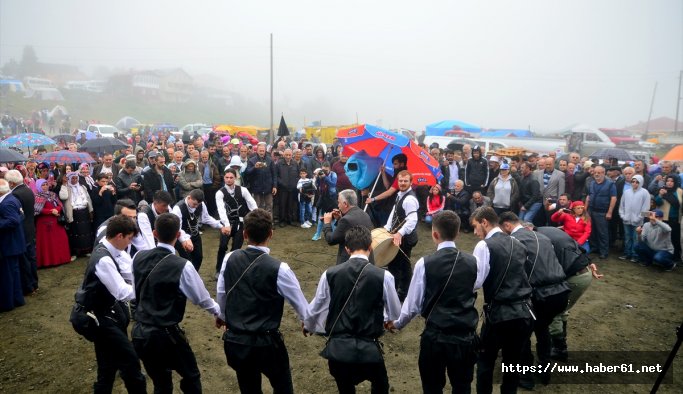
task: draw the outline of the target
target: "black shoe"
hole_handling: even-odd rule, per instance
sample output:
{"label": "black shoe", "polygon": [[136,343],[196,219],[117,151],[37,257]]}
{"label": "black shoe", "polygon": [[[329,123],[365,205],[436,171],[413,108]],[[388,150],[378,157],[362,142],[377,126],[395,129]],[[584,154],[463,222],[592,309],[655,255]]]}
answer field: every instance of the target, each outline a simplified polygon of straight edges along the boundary
{"label": "black shoe", "polygon": [[280,222],[279,225],[279,227],[283,228],[284,227],[287,225],[283,222]]}
{"label": "black shoe", "polygon": [[599,259],[604,260],[605,260],[609,257],[606,255],[601,255],[600,254]]}
{"label": "black shoe", "polygon": [[519,387],[526,390],[533,390],[535,386],[534,377],[532,374],[528,373],[527,374],[521,375],[520,376],[518,384]]}

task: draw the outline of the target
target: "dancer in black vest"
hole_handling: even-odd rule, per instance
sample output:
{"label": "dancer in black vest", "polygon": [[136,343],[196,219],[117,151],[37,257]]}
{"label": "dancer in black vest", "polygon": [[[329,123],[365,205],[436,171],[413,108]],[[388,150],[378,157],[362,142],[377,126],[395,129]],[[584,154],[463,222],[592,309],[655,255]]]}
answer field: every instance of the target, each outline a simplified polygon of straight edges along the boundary
{"label": "dancer in black vest", "polygon": [[435,215],[432,222],[432,238],[437,247],[436,252],[421,259],[416,263],[407,298],[403,304],[399,319],[387,325],[388,330],[401,329],[419,314],[426,319],[425,328],[421,336],[418,364],[424,393],[442,393],[445,385],[447,372],[453,392],[469,393],[474,372],[474,365],[476,361],[476,330],[478,322],[478,313],[475,307],[476,293],[474,289],[477,277],[477,263],[474,256],[456,249],[455,241],[461,224],[459,216],[454,211],[442,211]]}
{"label": "dancer in black vest", "polygon": [[[499,218],[500,225],[504,232],[518,240],[526,247],[527,253],[526,265],[525,269],[532,287],[532,299],[535,316],[534,328],[537,356],[541,365],[545,365],[550,362],[551,341],[549,331],[549,327],[555,316],[563,312],[567,305],[570,289],[565,279],[565,274],[562,267],[558,261],[551,241],[546,236],[529,230],[521,225],[519,218],[513,212],[504,212]],[[534,385],[534,374],[525,374],[520,377],[520,386],[526,389],[532,389]],[[531,352],[530,341],[527,341],[523,354],[523,365],[532,365],[534,360]],[[550,381],[550,371],[544,371],[538,374],[541,382],[546,386]]]}
{"label": "dancer in black vest", "polygon": [[[125,251],[131,256],[134,256],[138,251],[150,249],[154,247],[154,242],[149,243],[140,230],[138,220],[138,213],[136,209],[136,205],[133,200],[127,198],[125,199],[118,200],[114,206],[114,217],[117,215],[123,215],[128,217],[135,221],[138,226],[138,231]],[[93,247],[95,247],[105,239],[107,226],[111,218],[110,218],[101,223],[97,230]]]}
{"label": "dancer in black vest", "polygon": [[230,168],[225,170],[224,179],[225,186],[219,189],[216,193],[215,197],[220,221],[229,229],[229,234],[221,234],[216,261],[216,274],[218,275],[223,262],[230,238],[233,239],[231,251],[241,249],[243,242],[244,218],[248,212],[257,209],[257,205],[247,188],[235,184],[237,177],[237,170]]}
{"label": "dancer in black vest", "polygon": [[159,215],[169,212],[169,208],[174,202],[173,196],[168,191],[159,190],[154,193],[152,204],[140,208],[140,214],[138,217],[138,225],[141,235],[145,240],[148,245],[150,245],[149,249],[154,248],[156,243],[153,233],[155,226],[155,221]]}
{"label": "dancer in black vest", "polygon": [[132,284],[133,280],[130,257],[125,251],[137,231],[136,222],[125,216],[119,215],[110,219],[106,231],[106,239],[94,248],[87,267],[81,288],[77,294],[77,301],[87,309],[93,311],[99,323],[94,343],[98,369],[96,382],[94,388],[94,393],[111,393],[117,371],[119,371],[129,393],[146,393],[145,379],[142,374],[138,357],[127,335],[127,328],[130,318],[126,302],[135,299],[135,292]]}
{"label": "dancer in black vest", "polygon": [[419,203],[414,193],[411,188],[412,176],[407,170],[397,173],[399,190],[394,207],[384,228],[388,231],[393,234],[393,241],[396,246],[399,246],[400,250],[396,257],[386,266],[395,278],[397,292],[402,302],[406,297],[411,279],[412,272],[410,259],[412,248],[418,243],[418,236],[416,228],[418,221],[418,215]]}
{"label": "dancer in black vest", "polygon": [[555,227],[546,226],[535,228],[535,231],[548,237],[552,243],[556,256],[566,275],[568,284],[571,290],[565,310],[554,318],[549,328],[552,344],[550,358],[566,362],[568,358],[567,341],[567,324],[568,312],[581,297],[591,284],[593,278],[600,279],[604,276],[598,273],[598,267],[592,263],[585,250],[579,246],[577,242],[564,231]]}
{"label": "dancer in black vest", "polygon": [[346,233],[345,247],[350,256],[349,260],[325,271],[320,278],[315,297],[308,306],[308,314],[304,326],[304,335],[310,332],[323,333],[328,337],[328,342],[322,356],[328,359],[330,374],[334,377],[340,393],[355,393],[355,385],[365,380],[370,380],[372,387],[372,393],[389,393],[388,378],[380,344],[378,340],[384,330],[384,312],[388,317],[388,322],[398,318],[400,311],[400,303],[394,285],[394,278],[389,272],[372,265],[369,261],[372,240],[370,230],[361,226],[354,226]]}
{"label": "dancer in black vest", "polygon": [[[502,361],[508,365],[520,363],[522,351],[532,329],[531,288],[525,271],[526,249],[523,244],[503,232],[498,226],[498,217],[492,207],[483,207],[473,211],[471,218],[475,233],[482,241],[478,242],[473,252],[477,260],[479,276],[474,288],[484,287],[484,313],[485,319],[481,331],[481,349],[477,366],[477,393],[492,393],[493,373],[498,352],[502,349]],[[518,372],[504,372],[501,393],[516,393],[519,378]]]}
{"label": "dancer in black vest", "polygon": [[172,213],[163,213],[156,218],[154,234],[160,243],[154,248],[137,254],[133,262],[133,271],[138,304],[135,313],[136,322],[132,331],[133,344],[138,355],[143,362],[146,371],[154,383],[155,393],[169,393],[173,391],[172,373],[173,369],[182,377],[180,388],[185,393],[202,393],[200,374],[194,354],[183,331],[178,324],[183,320],[187,299],[217,317],[220,312],[219,306],[210,296],[202,280],[190,261],[175,255],[174,245],[180,233],[180,220]]}
{"label": "dancer in black vest", "polygon": [[181,221],[181,234],[175,246],[180,256],[191,261],[197,271],[199,271],[203,260],[202,241],[199,228],[200,223],[207,224],[212,227],[220,229],[222,234],[226,234],[230,231],[218,221],[208,214],[208,210],[204,202],[204,192],[200,189],[195,189],[184,199],[176,204],[172,209],[172,213],[179,217]]}
{"label": "dancer in black vest", "polygon": [[223,335],[225,353],[228,365],[235,370],[241,393],[261,393],[261,373],[269,379],[274,393],[293,393],[293,388],[288,353],[279,329],[285,299],[291,304],[300,320],[305,317],[307,304],[295,274],[288,265],[270,256],[270,250],[267,246],[272,236],[272,214],[262,209],[257,209],[246,215],[244,222],[244,236],[248,244],[248,248],[234,251],[227,255],[220,271],[217,286],[217,300],[221,308],[221,317],[216,319],[216,326],[227,329]]}

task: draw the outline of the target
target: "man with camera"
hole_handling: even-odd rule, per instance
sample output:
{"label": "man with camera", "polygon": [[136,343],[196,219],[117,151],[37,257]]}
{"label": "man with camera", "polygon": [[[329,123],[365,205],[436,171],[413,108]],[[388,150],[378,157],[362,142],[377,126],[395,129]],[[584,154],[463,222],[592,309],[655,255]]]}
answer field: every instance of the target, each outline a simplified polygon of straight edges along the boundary
{"label": "man with camera", "polygon": [[265,142],[260,142],[257,146],[255,155],[248,160],[245,172],[245,176],[248,180],[251,188],[250,190],[259,208],[264,209],[272,214],[273,208],[273,197],[277,191],[277,177],[275,165],[269,155],[266,154],[266,146]]}
{"label": "man with camera", "polygon": [[663,267],[665,271],[669,272],[673,270],[677,264],[674,260],[674,248],[671,238],[671,228],[667,223],[663,221],[664,214],[662,210],[658,209],[653,212],[649,212],[648,222],[641,227],[637,227],[636,231],[640,236],[640,240],[635,248],[641,266],[648,266],[655,264]]}

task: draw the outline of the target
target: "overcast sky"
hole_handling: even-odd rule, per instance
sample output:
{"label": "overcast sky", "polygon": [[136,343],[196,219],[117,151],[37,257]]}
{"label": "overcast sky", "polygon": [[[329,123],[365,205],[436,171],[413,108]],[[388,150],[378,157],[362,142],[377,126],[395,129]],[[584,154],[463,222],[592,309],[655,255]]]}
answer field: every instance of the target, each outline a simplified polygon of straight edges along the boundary
{"label": "overcast sky", "polygon": [[288,122],[295,125],[319,119],[328,125],[355,122],[356,112],[361,122],[422,130],[427,123],[447,119],[457,119],[492,128],[556,129],[578,121],[601,127],[620,127],[647,119],[654,84],[658,82],[653,117],[675,117],[679,70],[683,68],[683,6],[681,0],[407,1],[236,1],[219,0],[185,1],[0,0],[0,63],[20,58],[24,45],[33,45],[40,61],[80,65],[88,73],[99,65],[140,69],[182,67],[192,75],[209,74],[222,78],[227,88],[266,105],[269,101],[269,33],[274,35],[276,115],[284,111]]}

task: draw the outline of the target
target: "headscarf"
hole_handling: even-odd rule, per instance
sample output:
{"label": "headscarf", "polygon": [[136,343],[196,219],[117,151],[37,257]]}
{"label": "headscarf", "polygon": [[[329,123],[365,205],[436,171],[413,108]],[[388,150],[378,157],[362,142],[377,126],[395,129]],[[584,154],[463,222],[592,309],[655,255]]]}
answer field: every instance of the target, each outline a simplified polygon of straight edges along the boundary
{"label": "headscarf", "polygon": [[43,179],[38,179],[36,182],[36,187],[34,209],[34,215],[36,216],[40,214],[46,202],[49,201],[56,207],[60,205],[55,193],[49,190],[46,192],[42,191],[42,185],[48,181]]}
{"label": "headscarf", "polygon": [[95,180],[91,177],[89,170],[87,176],[80,175],[83,168],[89,168],[89,165],[86,163],[81,163],[79,166],[79,175],[83,178],[85,182],[85,186],[90,190],[96,188],[96,184]]}

